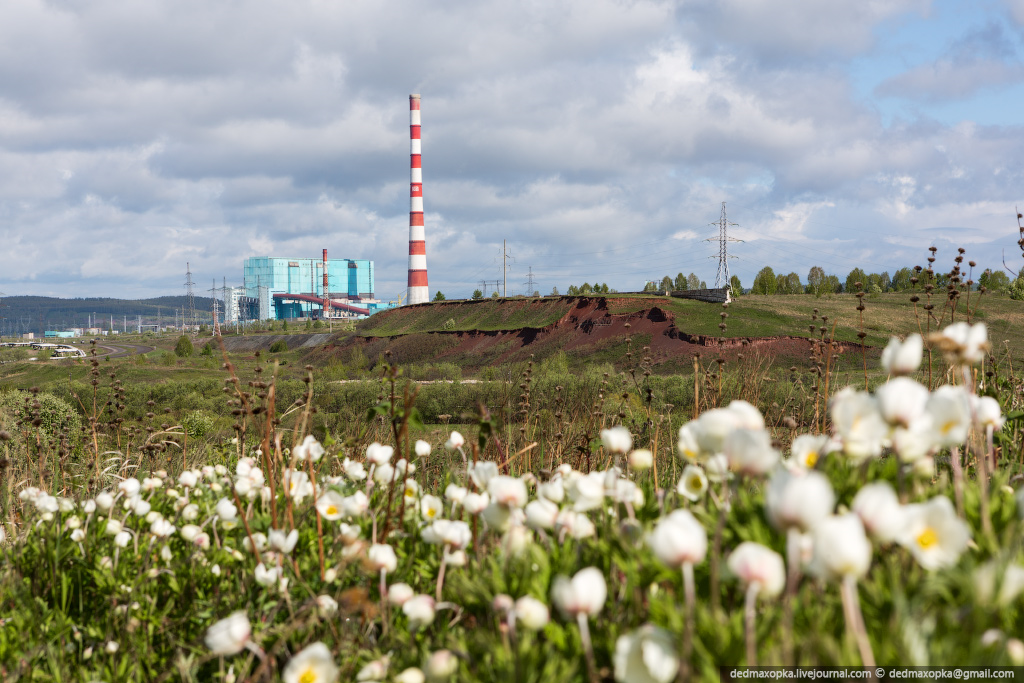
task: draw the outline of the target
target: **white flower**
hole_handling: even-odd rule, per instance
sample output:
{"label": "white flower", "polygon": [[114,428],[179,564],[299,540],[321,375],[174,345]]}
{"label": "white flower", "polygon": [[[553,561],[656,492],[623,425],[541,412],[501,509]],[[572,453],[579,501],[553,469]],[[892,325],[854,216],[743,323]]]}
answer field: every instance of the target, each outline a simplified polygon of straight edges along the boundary
{"label": "white flower", "polygon": [[557,505],[549,500],[543,498],[539,498],[529,502],[526,506],[524,510],[526,517],[525,523],[531,528],[536,529],[553,529],[556,518],[559,513],[559,509]]}
{"label": "white flower", "polygon": [[458,431],[453,431],[445,444],[445,448],[452,450],[460,448],[464,445],[465,441],[464,437]]}
{"label": "white flower", "polygon": [[629,467],[636,470],[645,470],[650,469],[653,465],[653,453],[647,449],[638,449],[630,452],[628,459]]}
{"label": "white flower", "polygon": [[139,493],[141,486],[140,482],[136,478],[132,477],[121,481],[118,485],[118,489],[128,498],[135,496]]}
{"label": "white flower", "polygon": [[995,432],[1001,429],[1005,421],[999,402],[996,399],[989,396],[978,396],[971,394],[971,403],[974,424],[984,431],[987,427],[992,427]]}
{"label": "white flower", "polygon": [[506,531],[511,523],[512,519],[511,511],[513,508],[495,503],[491,503],[482,511],[480,516],[488,526],[490,528],[500,533]]}
{"label": "white flower", "polygon": [[697,422],[690,422],[683,425],[679,431],[677,448],[682,459],[692,462],[696,462],[701,452],[697,436]]}
{"label": "white flower", "polygon": [[598,614],[602,610],[607,594],[607,587],[605,579],[601,571],[593,567],[588,567],[577,572],[571,580],[564,576],[559,576],[555,579],[552,590],[552,598],[555,604],[566,618],[574,618],[580,614],[591,616]]}
{"label": "white flower", "polygon": [[221,498],[215,506],[215,510],[218,517],[223,521],[231,522],[237,518],[237,508],[233,502],[226,498]]}
{"label": "white flower", "polygon": [[184,521],[193,521],[197,519],[199,515],[199,510],[198,505],[191,503],[184,506],[181,511],[181,516]]}
{"label": "white flower", "polygon": [[205,643],[213,655],[224,656],[235,655],[244,649],[251,636],[251,626],[245,611],[236,611],[228,617],[217,622],[208,629],[205,638]]}
{"label": "white flower", "polygon": [[578,512],[584,512],[596,509],[603,505],[605,498],[604,473],[595,471],[585,475],[576,473],[568,482],[568,495],[573,504],[573,509]]}
{"label": "white flower", "polygon": [[116,535],[122,531],[122,526],[121,522],[115,519],[108,519],[106,523],[105,530],[108,535]]}
{"label": "white flower", "polygon": [[365,479],[367,475],[365,468],[362,462],[353,461],[346,457],[342,464],[342,468],[346,475],[347,476],[354,481],[361,481]]}
{"label": "white flower", "polygon": [[158,537],[167,537],[174,533],[176,527],[167,520],[162,518],[153,521],[151,525],[151,533]]}
{"label": "white flower", "polygon": [[336,491],[328,489],[320,497],[316,503],[316,507],[321,516],[325,519],[332,521],[339,519],[343,516],[344,504],[344,497]]}
{"label": "white flower", "polygon": [[920,334],[915,333],[910,335],[901,343],[897,337],[892,337],[883,352],[881,358],[881,363],[886,372],[895,376],[910,374],[917,370],[922,361],[923,345],[923,340]]}
{"label": "white flower", "polygon": [[444,511],[443,502],[437,497],[429,494],[422,497],[419,507],[422,518],[428,521],[436,519]]}
{"label": "white flower", "polygon": [[469,476],[479,491],[486,491],[491,480],[499,475],[497,464],[490,461],[479,461],[469,465]]}
{"label": "white flower", "polygon": [[556,515],[555,524],[555,530],[560,533],[563,531],[575,539],[581,539],[590,537],[594,535],[596,531],[595,526],[585,513],[579,513],[572,510],[563,510]]}
{"label": "white flower", "polygon": [[113,497],[110,493],[103,491],[98,494],[95,498],[95,503],[98,508],[103,511],[108,511],[112,506],[114,501]]}
{"label": "white flower", "polygon": [[930,337],[930,341],[936,344],[943,352],[948,361],[955,364],[972,365],[979,363],[984,359],[985,353],[989,348],[986,324],[981,322],[971,325],[962,321],[948,326],[940,333],[935,333]]}
{"label": "white flower", "polygon": [[347,517],[359,517],[366,513],[369,508],[369,499],[363,491],[358,491],[350,496],[343,498],[342,503],[343,514]]}
{"label": "white flower", "polygon": [[926,503],[904,506],[906,524],[897,539],[900,544],[909,549],[921,566],[929,570],[954,566],[967,546],[971,535],[969,529],[964,521],[958,518],[949,499],[943,496],[936,496]]}
{"label": "white flower", "polygon": [[816,435],[804,434],[796,437],[793,441],[791,447],[791,457],[788,463],[806,469],[814,469],[821,456],[827,452],[829,437],[825,435]]}
{"label": "white flower", "polygon": [[924,413],[930,394],[929,390],[919,383],[906,377],[896,377],[876,389],[875,394],[881,415],[890,425],[907,427]]}
{"label": "white flower", "polygon": [[600,435],[604,448],[613,453],[626,454],[632,447],[632,436],[627,428],[621,426],[617,426],[612,428],[601,430]]}
{"label": "white flower", "polygon": [[397,606],[401,606],[415,595],[414,591],[407,583],[397,583],[392,585],[388,589],[388,602],[393,605]]}
{"label": "white flower", "polygon": [[385,463],[386,464],[376,465],[373,469],[373,479],[376,483],[384,485],[390,485],[396,478],[396,470],[392,465]]}
{"label": "white flower", "polygon": [[562,476],[557,475],[545,482],[538,484],[537,489],[537,495],[559,505],[565,499],[565,489]]}
{"label": "white flower", "polygon": [[1024,567],[1017,564],[1010,564],[1006,566],[999,587],[998,596],[996,592],[996,582],[999,566],[994,560],[981,565],[975,572],[974,577],[975,588],[979,601],[985,604],[995,604],[1002,606],[1012,603],[1024,590]]}
{"label": "white flower", "polygon": [[366,450],[366,455],[367,461],[379,466],[389,463],[393,455],[394,451],[393,447],[374,442],[369,445]]}
{"label": "white flower", "polygon": [[394,683],[425,683],[425,675],[419,668],[413,667],[409,667],[394,677]]}
{"label": "white flower", "polygon": [[404,495],[408,502],[413,502],[420,493],[420,488],[418,483],[412,478],[405,479]]}
{"label": "white flower", "polygon": [[831,514],[835,503],[835,496],[827,476],[817,471],[797,469],[793,472],[781,466],[772,475],[765,494],[765,505],[768,518],[774,527],[780,530],[795,528],[801,532],[806,532]]}
{"label": "white flower", "polygon": [[656,525],[647,542],[658,559],[664,564],[674,569],[679,569],[685,564],[698,564],[705,559],[707,548],[707,536],[704,528],[689,511],[679,509],[661,519]]}
{"label": "white flower", "polygon": [[932,394],[927,403],[927,411],[932,416],[935,438],[939,446],[944,447],[956,446],[964,443],[971,425],[970,396],[967,390],[961,386],[944,385],[937,388]]}
{"label": "white flower", "polygon": [[345,544],[351,544],[358,540],[361,536],[361,528],[357,525],[352,525],[345,523],[341,523],[338,528],[338,536],[342,539]]}
{"label": "white flower", "polygon": [[479,514],[490,504],[489,495],[485,492],[480,494],[474,493],[468,493],[464,498],[462,504],[467,513],[474,515]]}
{"label": "white flower", "polygon": [[852,511],[859,516],[868,534],[879,543],[890,543],[896,540],[905,525],[904,511],[893,488],[886,482],[882,481],[868,484],[862,487],[855,496],[851,505]]}
{"label": "white flower", "polygon": [[694,502],[700,499],[706,492],[708,488],[708,478],[700,466],[689,464],[683,470],[682,475],[677,486],[677,492],[681,495]]}
{"label": "white flower", "polygon": [[663,629],[647,624],[637,630],[621,635],[617,640],[613,659],[615,680],[624,683],[668,683],[676,677],[680,664],[672,635]]}
{"label": "white flower", "polygon": [[424,457],[428,456],[431,452],[431,445],[427,442],[423,440],[417,440],[415,444],[415,451],[416,455],[420,457]]}
{"label": "white flower", "polygon": [[533,631],[538,631],[544,628],[550,620],[549,608],[542,602],[530,596],[524,596],[515,601],[514,609],[514,613],[516,621],[527,629]]}
{"label": "white flower", "polygon": [[181,473],[178,478],[178,483],[185,488],[194,488],[198,482],[198,476],[196,472],[190,470],[186,470]]}
{"label": "white flower", "polygon": [[422,534],[423,541],[432,544],[443,544],[455,548],[465,548],[472,541],[472,533],[469,525],[463,521],[438,519],[423,529]]}
{"label": "white flower", "polygon": [[445,499],[452,503],[461,504],[469,491],[465,488],[457,485],[453,483],[447,485],[445,492]]}
{"label": "white flower", "polygon": [[851,576],[859,579],[867,573],[871,561],[872,547],[866,536],[863,524],[858,516],[852,513],[839,516],[830,516],[820,521],[813,529],[813,557],[810,569],[812,573],[824,578],[840,578]]}
{"label": "white flower", "polygon": [[107,642],[105,646],[105,650],[108,654],[112,654],[116,653],[119,649],[119,642],[111,640]]}
{"label": "white flower", "polygon": [[297,503],[301,503],[307,496],[312,495],[313,491],[312,485],[307,474],[300,470],[294,470],[289,468],[284,470],[283,475],[283,480],[286,494],[290,497]]}
{"label": "white flower", "polygon": [[282,568],[277,566],[267,569],[263,563],[259,563],[254,570],[254,577],[257,583],[263,586],[272,586],[278,583],[282,575]]}
{"label": "white flower", "polygon": [[186,541],[190,543],[194,541],[194,540],[202,531],[201,527],[191,524],[183,525],[179,531],[180,536]]}
{"label": "white flower", "polygon": [[708,457],[704,464],[709,481],[718,482],[722,482],[731,479],[733,476],[729,469],[729,462],[726,456],[722,453],[717,453]]}
{"label": "white flower", "polygon": [[528,495],[525,483],[520,479],[504,475],[499,475],[490,479],[487,489],[491,497],[492,503],[512,507],[521,508],[527,503]]}
{"label": "white flower", "polygon": [[326,594],[321,594],[316,598],[317,610],[320,617],[325,618],[329,617],[337,613],[338,609],[338,603],[334,598]]}
{"label": "white flower", "polygon": [[834,426],[845,453],[855,464],[880,455],[888,440],[890,427],[879,412],[877,400],[869,394],[847,387],[836,394],[831,400],[831,413]]}
{"label": "white flower", "polygon": [[131,540],[131,536],[130,532],[126,531],[121,531],[114,536],[114,544],[122,548],[126,547]]}
{"label": "white flower", "polygon": [[458,658],[448,650],[444,649],[432,653],[428,658],[425,667],[425,673],[428,680],[432,683],[448,680],[458,670]]}
{"label": "white flower", "polygon": [[780,453],[771,446],[771,437],[765,429],[737,429],[728,434],[723,443],[723,452],[728,460],[730,470],[738,473],[756,476],[765,474],[771,470],[780,459]]}
{"label": "white flower", "polygon": [[397,567],[397,557],[392,547],[386,544],[372,544],[367,552],[367,559],[370,570],[376,572],[383,571],[387,573],[393,573]]}
{"label": "white flower", "polygon": [[302,443],[296,446],[292,452],[292,456],[297,459],[302,461],[309,460],[313,462],[317,462],[321,459],[325,452],[323,446],[311,435],[306,435]]}
{"label": "white flower", "polygon": [[335,683],[338,679],[338,670],[326,645],[321,642],[317,642],[302,650],[289,661],[282,674],[282,680],[286,683]]}
{"label": "white flower", "polygon": [[386,677],[390,664],[390,657],[386,655],[383,657],[368,663],[357,673],[355,681],[359,682],[364,681],[374,683],[380,683]]}
{"label": "white flower", "polygon": [[287,533],[284,530],[270,529],[268,533],[268,541],[270,546],[280,551],[282,554],[287,555],[291,553],[297,542],[299,534],[297,529],[293,529]]}
{"label": "white flower", "polygon": [[435,603],[433,598],[427,595],[417,595],[404,602],[402,606],[402,611],[408,618],[410,630],[414,632],[432,623],[435,616]]}
{"label": "white flower", "polygon": [[746,587],[756,583],[758,587],[758,594],[762,597],[773,597],[780,594],[785,584],[786,576],[784,562],[779,554],[760,544],[749,541],[741,543],[732,553],[727,560],[727,565],[732,574],[738,578]]}

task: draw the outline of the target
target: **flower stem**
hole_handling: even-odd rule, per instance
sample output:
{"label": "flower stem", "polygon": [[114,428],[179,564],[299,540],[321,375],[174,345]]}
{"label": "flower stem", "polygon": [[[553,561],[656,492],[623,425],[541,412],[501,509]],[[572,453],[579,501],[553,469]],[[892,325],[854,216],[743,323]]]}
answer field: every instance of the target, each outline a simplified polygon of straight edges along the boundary
{"label": "flower stem", "polygon": [[756,604],[761,585],[759,581],[752,581],[747,587],[745,599],[745,630],[746,652],[746,666],[757,666],[756,632],[755,627]]}
{"label": "flower stem", "polygon": [[875,668],[875,661],[864,623],[859,600],[856,578],[850,574],[843,578],[841,586],[841,593],[845,611],[847,615],[847,626],[853,632],[860,654],[863,666],[867,668]]}
{"label": "flower stem", "polygon": [[695,630],[695,610],[696,600],[693,564],[686,561],[682,566],[682,570],[685,599],[685,625],[682,655],[681,680],[689,680]]}
{"label": "flower stem", "polygon": [[577,622],[585,652],[589,679],[591,683],[598,683],[599,679],[597,673],[592,643],[589,631],[589,627],[586,614],[581,612],[577,616]]}
{"label": "flower stem", "polygon": [[963,469],[959,447],[955,446],[951,448],[950,454],[954,479],[955,499],[958,516],[965,519],[964,494],[964,482]]}
{"label": "flower stem", "polygon": [[787,531],[787,581],[785,595],[783,601],[783,620],[781,632],[783,652],[783,661],[786,666],[792,666],[794,662],[793,623],[794,617],[794,603],[800,576],[800,533],[794,526]]}

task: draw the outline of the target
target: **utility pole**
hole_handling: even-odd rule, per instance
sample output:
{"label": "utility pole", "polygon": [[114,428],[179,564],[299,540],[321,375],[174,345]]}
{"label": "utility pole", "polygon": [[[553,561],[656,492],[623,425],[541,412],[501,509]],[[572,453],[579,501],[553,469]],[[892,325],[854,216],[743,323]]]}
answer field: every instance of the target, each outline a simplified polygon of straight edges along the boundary
{"label": "utility pole", "polygon": [[730,238],[727,233],[728,226],[738,226],[738,224],[728,222],[726,212],[726,202],[723,200],[722,204],[720,220],[710,225],[719,227],[719,236],[716,238],[710,238],[703,240],[708,242],[719,241],[718,267],[715,284],[716,288],[728,287],[730,283],[730,276],[728,262],[729,258],[736,258],[728,256],[727,247],[728,242],[740,242],[744,241],[734,238]]}
{"label": "utility pole", "polygon": [[507,249],[507,244],[506,240],[503,240],[503,255],[502,253],[503,264],[502,296],[507,298],[507,280],[508,260],[510,259],[514,260],[514,257],[509,255]]}

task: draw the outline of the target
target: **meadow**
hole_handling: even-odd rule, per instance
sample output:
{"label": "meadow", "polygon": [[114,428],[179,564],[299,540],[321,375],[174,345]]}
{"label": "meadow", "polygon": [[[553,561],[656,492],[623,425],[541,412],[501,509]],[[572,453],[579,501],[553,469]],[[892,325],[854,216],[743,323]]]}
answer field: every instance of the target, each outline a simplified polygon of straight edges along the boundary
{"label": "meadow", "polygon": [[[718,664],[893,665],[1024,665],[1024,555],[1024,453],[1022,387],[1017,359],[1019,303],[991,298],[951,312],[941,307],[920,326],[912,305],[866,298],[864,321],[849,297],[745,297],[731,307],[727,335],[818,322],[812,353],[792,365],[750,352],[724,362],[698,357],[686,371],[654,365],[641,338],[622,339],[623,352],[585,362],[565,352],[472,373],[452,364],[391,364],[388,356],[324,358],[303,351],[224,353],[215,342],[185,360],[173,355],[174,339],[151,339],[158,350],[129,359],[8,363],[0,367],[0,517],[4,535],[0,593],[0,671],[11,680],[436,681],[623,681],[718,680]],[[694,324],[718,331],[719,310],[672,301]],[[832,341],[860,342],[860,333],[876,350],[837,358]]]}

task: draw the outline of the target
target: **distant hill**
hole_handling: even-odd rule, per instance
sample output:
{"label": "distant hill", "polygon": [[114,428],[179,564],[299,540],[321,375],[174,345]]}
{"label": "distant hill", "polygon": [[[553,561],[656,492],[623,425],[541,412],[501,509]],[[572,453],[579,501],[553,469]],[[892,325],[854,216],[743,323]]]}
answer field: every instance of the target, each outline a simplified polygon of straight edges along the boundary
{"label": "distant hill", "polygon": [[[9,336],[32,332],[39,334],[46,330],[58,330],[88,327],[91,315],[94,326],[106,329],[113,319],[114,329],[121,330],[126,324],[129,331],[138,323],[138,316],[142,316],[142,324],[173,324],[177,314],[187,306],[187,296],[179,295],[136,300],[107,298],[79,298],[69,299],[35,296],[12,296],[0,298],[0,335]],[[211,322],[213,298],[196,296],[194,300],[198,318],[202,322]]]}

